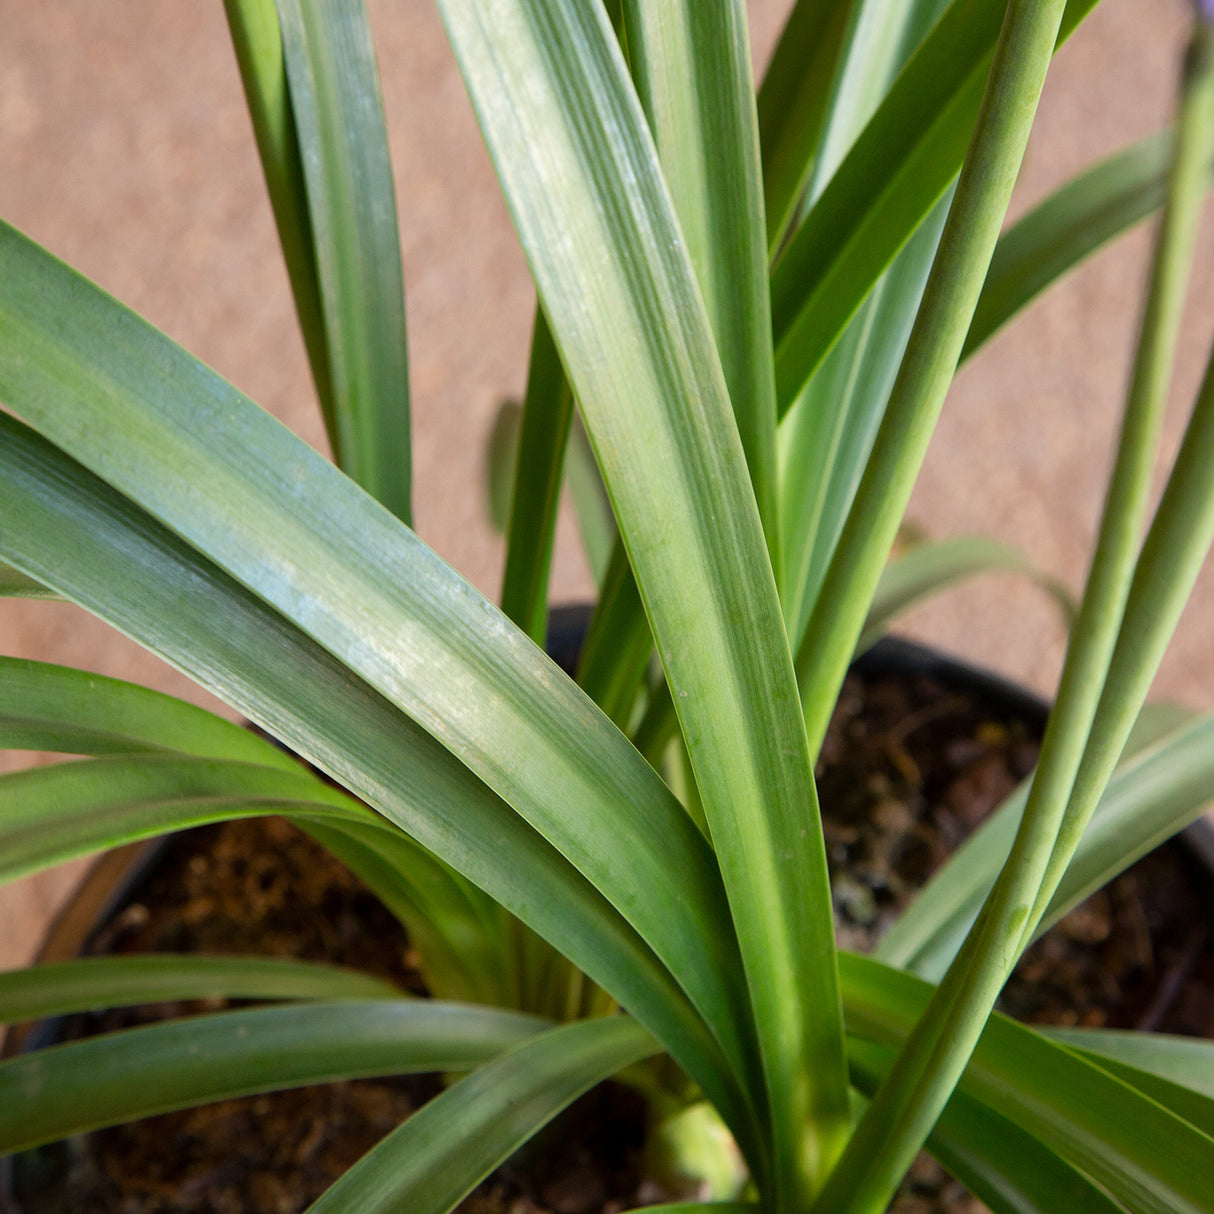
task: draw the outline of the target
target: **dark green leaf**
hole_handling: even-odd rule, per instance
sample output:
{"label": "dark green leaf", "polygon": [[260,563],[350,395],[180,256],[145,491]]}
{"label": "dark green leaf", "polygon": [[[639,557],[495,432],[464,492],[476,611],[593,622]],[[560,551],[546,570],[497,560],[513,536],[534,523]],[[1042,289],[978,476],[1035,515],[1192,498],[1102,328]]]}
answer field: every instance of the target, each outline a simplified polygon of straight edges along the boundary
{"label": "dark green leaf", "polygon": [[335,1214],[356,1210],[363,1214],[382,1214],[406,1210],[413,1214],[445,1214],[497,1166],[582,1092],[625,1067],[656,1052],[656,1043],[626,1017],[607,1017],[560,1027],[521,1045],[460,1081],[427,1105],[359,1161],[309,1209],[309,1214]]}
{"label": "dark green leaf", "polygon": [[516,1013],[422,1000],[371,1000],[300,1004],[212,1014],[140,1027],[29,1053],[0,1064],[0,1155],[78,1133],[182,1108],[261,1092],[358,1077],[471,1069],[538,1032],[546,1022]]}
{"label": "dark green leaf", "polygon": [[548,617],[548,582],[568,437],[573,413],[573,403],[556,348],[542,312],[537,310],[532,340],[529,369],[515,456],[518,467],[512,479],[511,507],[507,537],[507,553],[501,600],[502,611],[539,645],[544,643]]}
{"label": "dark green leaf", "polygon": [[550,846],[429,735],[295,628],[172,535],[9,416],[0,413],[0,476],[5,486],[5,510],[0,516],[0,550],[52,580],[61,589],[193,676],[358,793],[557,946],[658,1034],[724,1113],[743,1142],[749,1130],[745,1105],[718,1048],[666,970],[609,903]]}
{"label": "dark green leaf", "polygon": [[337,464],[404,521],[410,521],[410,441],[404,293],[393,179],[369,23],[363,0],[278,0],[284,58],[313,239],[332,386],[333,411],[332,443]]}
{"label": "dark green leaf", "polygon": [[[961,166],[971,134],[1006,5],[1002,0],[956,0],[912,57],[780,259],[772,281],[772,306],[775,337],[777,397],[782,411],[787,409],[887,266],[944,193]],[[1058,40],[1065,40],[1097,0],[1071,0]]]}
{"label": "dark green leaf", "polygon": [[354,970],[278,958],[181,954],[177,955],[105,956],[37,966],[0,973],[0,1023],[13,1023],[76,1012],[171,1000],[222,998],[265,1000],[400,998],[403,992],[390,982]]}

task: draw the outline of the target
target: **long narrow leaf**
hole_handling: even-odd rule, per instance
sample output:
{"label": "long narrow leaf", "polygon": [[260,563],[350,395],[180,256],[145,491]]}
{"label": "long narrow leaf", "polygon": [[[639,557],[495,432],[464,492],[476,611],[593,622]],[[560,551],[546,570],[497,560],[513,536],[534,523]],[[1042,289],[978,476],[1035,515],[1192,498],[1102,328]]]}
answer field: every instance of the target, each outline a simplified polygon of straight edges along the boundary
{"label": "long narrow leaf", "polygon": [[[789,406],[878,278],[948,187],[960,167],[973,128],[1005,6],[1003,0],[956,0],[919,48],[844,161],[776,267],[771,289],[776,349],[777,398],[782,411]],[[1058,39],[1065,40],[1097,0],[1071,0]]]}
{"label": "long narrow leaf", "polygon": [[831,86],[826,119],[809,179],[795,215],[796,227],[803,221],[872,117],[906,63],[952,0],[861,0],[853,9]]}
{"label": "long narrow leaf", "polygon": [[[997,1014],[989,1020],[962,1081],[961,1090],[1005,1116],[1105,1188],[1128,1208],[1148,1214],[1207,1211],[1214,1206],[1214,1174],[1209,1165],[1214,1141],[1081,1056]],[[897,1050],[926,1006],[932,988],[910,976],[850,954],[840,954],[840,968],[849,1032]]]}
{"label": "long narrow leaf", "polygon": [[794,217],[796,205],[807,183],[827,111],[837,59],[856,4],[854,0],[838,4],[828,0],[798,0],[790,13],[759,90],[757,106],[764,173],[764,195],[769,256],[775,256]]}
{"label": "long narrow leaf", "polygon": [[418,957],[418,968],[432,997],[532,1011],[522,1000],[512,954],[506,945],[512,933],[528,931],[486,894],[402,832],[342,822],[339,826],[314,819],[295,819],[295,824],[351,870],[402,924]]}
{"label": "long narrow leaf", "polygon": [[[905,349],[943,223],[948,202],[943,198],[873,287],[837,342],[793,402],[779,403],[785,422],[780,442],[783,495],[781,522],[785,550],[782,600],[795,654],[848,509]],[[798,213],[802,214],[812,206],[918,44],[948,0],[862,0],[854,9],[831,90],[831,102],[821,141]]]}
{"label": "long narrow leaf", "polygon": [[[299,761],[250,731],[174,698],[134,685],[80,671],[17,659],[0,658],[0,746],[94,755],[165,752],[248,762],[285,769],[298,778],[302,773]],[[405,836],[376,828],[372,819],[361,834],[347,821],[337,830],[310,819],[296,822],[354,871],[404,924],[423,956],[423,967],[432,992],[440,997],[475,999],[511,1007],[515,1001],[502,947],[503,911],[485,895]],[[301,785],[298,796],[313,787]]]}
{"label": "long narrow leaf", "polygon": [[410,520],[411,468],[404,293],[393,178],[368,18],[363,1],[278,0],[284,59],[313,236],[332,385],[334,454],[340,466],[405,522]]}
{"label": "long narrow leaf", "polygon": [[566,452],[565,474],[577,519],[587,561],[596,584],[601,587],[605,580],[611,556],[618,535],[610,502],[598,470],[590,444],[580,420],[575,415]]}
{"label": "long narrow leaf", "polygon": [[518,471],[513,476],[506,559],[501,600],[502,611],[538,644],[543,644],[548,616],[547,590],[564,463],[574,406],[556,348],[543,313],[537,309],[532,341],[526,395],[523,405],[515,455]]}
{"label": "long narrow leaf", "polygon": [[[1043,1142],[964,1091],[956,1091],[930,1135],[927,1148],[948,1171],[997,1214],[1053,1214],[1063,1209],[1073,1214],[1119,1214],[1124,1208]],[[849,1037],[849,1063],[854,1084],[864,1093],[874,1093],[893,1061],[893,1052],[869,1042]]]}
{"label": "long narrow leaf", "polygon": [[304,343],[331,445],[336,451],[338,443],[333,387],[312,229],[297,132],[288,89],[280,26],[274,0],[224,0],[225,9]]}
{"label": "long narrow leaf", "polygon": [[309,1208],[309,1214],[328,1214],[356,1210],[363,1214],[381,1214],[407,1209],[412,1214],[446,1214],[461,1198],[562,1109],[596,1083],[657,1051],[654,1041],[626,1017],[609,1017],[562,1026],[519,1046],[459,1082],[422,1109],[365,1156]]}
{"label": "long narrow leaf", "polygon": [[706,4],[691,0],[661,5],[625,0],[625,22],[630,69],[652,132],[662,171],[709,318],[773,563],[778,567],[779,547],[775,436],[776,415],[764,209],[757,121],[745,5],[738,0]]}
{"label": "long narrow leaf", "polygon": [[51,664],[0,656],[0,747],[93,755],[166,751],[185,755],[248,762],[298,772],[299,764],[286,753],[246,729],[174,697],[116,679]]}
{"label": "long narrow leaf", "polygon": [[602,895],[437,742],[299,631],[93,477],[6,415],[0,414],[0,476],[5,486],[5,510],[0,516],[0,551],[54,582],[57,587],[178,666],[340,780],[557,946],[659,1036],[716,1103],[750,1153],[754,1153],[754,1120],[719,1049],[666,970]]}
{"label": "long narrow leaf", "polygon": [[1044,288],[1083,261],[1099,247],[1158,209],[1164,201],[1174,133],[1170,129],[1143,139],[1099,163],[1061,187],[1013,225],[999,240],[961,358],[968,357]]}
{"label": "long narrow leaf", "polygon": [[1015,572],[1032,578],[1060,604],[1068,623],[1073,619],[1074,607],[1068,591],[1057,581],[1040,572],[1018,548],[986,537],[960,536],[916,545],[893,559],[886,567],[873,597],[857,649],[860,653],[877,641],[893,618],[921,600],[963,579],[990,572]]}
{"label": "long narrow leaf", "polygon": [[1046,1035],[1083,1053],[1129,1085],[1138,1089],[1209,1136],[1214,1136],[1214,1044],[1208,1040],[1153,1033],[1106,1030],[1048,1029]]}
{"label": "long narrow leaf", "polygon": [[617,540],[613,548],[604,583],[589,626],[578,664],[578,683],[621,728],[625,728],[653,649],[653,639],[623,543]]}
{"label": "long narrow leaf", "polygon": [[[1188,723],[1144,750],[1127,755],[1107,788],[1041,924],[1041,932],[1120,871],[1192,821],[1214,800],[1214,717]],[[911,969],[925,978],[940,978],[982,905],[1011,846],[1027,793],[1027,786],[1012,797],[955,853],[878,946],[877,956],[888,963]]]}
{"label": "long narrow leaf", "polygon": [[[848,1119],[841,1030],[834,993],[833,939],[823,849],[810,763],[782,621],[756,506],[712,336],[641,112],[609,28],[597,8],[566,0],[527,5],[507,0],[485,6],[447,0],[444,17],[608,487],[680,716],[725,878],[753,999],[778,1137],[774,1150],[797,1174],[801,1204],[838,1147]],[[614,356],[623,345],[633,353],[627,361]]]}
{"label": "long narrow leaf", "polygon": [[1160,1077],[1214,1100],[1214,1044],[1207,1040],[1159,1034],[1122,1031],[1052,1028],[1046,1031],[1049,1036],[1080,1049]]}
{"label": "long narrow leaf", "polygon": [[100,957],[37,966],[0,973],[0,1023],[14,1023],[80,1011],[129,1006],[160,1001],[201,999],[213,997],[265,1000],[400,998],[402,993],[393,983],[354,970],[277,958],[231,956],[151,955]]}
{"label": "long narrow leaf", "polygon": [[330,790],[309,775],[249,764],[173,756],[118,756],[44,766],[0,776],[0,883],[79,856],[190,826],[255,815],[282,814],[375,825],[382,820],[348,796]]}
{"label": "long narrow leaf", "polygon": [[[653,947],[699,1007],[743,1074],[754,1041],[729,913],[712,854],[673,796],[624,738],[533,644],[401,524],[299,439],[155,331],[9,228],[0,230],[0,396],[54,442],[120,488],[334,655],[361,693],[370,685],[441,742],[591,880]],[[144,637],[161,624],[142,609],[133,629]],[[182,493],[182,468],[191,469],[191,493]],[[312,759],[311,747],[288,737],[294,749]]]}
{"label": "long narrow leaf", "polygon": [[76,1133],[219,1100],[340,1079],[473,1068],[540,1031],[546,1022],[516,1013],[423,1000],[373,999],[278,1006],[205,1015],[140,1027],[29,1053],[0,1064],[0,1154],[15,1152]]}
{"label": "long narrow leaf", "polygon": [[876,437],[906,347],[940,237],[950,198],[946,194],[882,277],[806,385],[780,427],[783,485],[783,534],[785,542],[785,609],[800,671],[810,658],[802,643],[808,621]]}

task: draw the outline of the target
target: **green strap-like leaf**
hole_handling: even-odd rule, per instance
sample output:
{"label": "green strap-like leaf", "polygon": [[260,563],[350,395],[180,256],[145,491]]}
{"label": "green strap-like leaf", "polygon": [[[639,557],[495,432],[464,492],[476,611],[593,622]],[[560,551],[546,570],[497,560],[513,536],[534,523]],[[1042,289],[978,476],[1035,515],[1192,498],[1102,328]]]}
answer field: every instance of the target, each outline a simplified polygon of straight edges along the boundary
{"label": "green strap-like leaf", "polygon": [[857,0],[797,0],[781,34],[759,90],[757,105],[764,175],[764,196],[769,254],[773,259],[792,223],[798,202],[808,180],[831,95],[830,83]]}
{"label": "green strap-like leaf", "polygon": [[618,1016],[579,1022],[548,1031],[479,1069],[430,1102],[358,1162],[309,1209],[309,1214],[335,1214],[356,1210],[363,1214],[383,1214],[406,1210],[413,1214],[445,1214],[487,1175],[579,1095],[598,1082],[656,1052],[656,1043],[631,1020]]}
{"label": "green strap-like leaf", "polygon": [[1083,1053],[1120,1079],[1143,1092],[1209,1136],[1214,1136],[1214,1041],[1155,1033],[1108,1030],[1052,1028],[1045,1030],[1046,1035]]}
{"label": "green strap-like leaf", "polygon": [[289,94],[279,22],[274,0],[224,0],[225,9],[304,343],[331,445],[337,449],[337,426],[334,410],[334,395],[313,236],[297,131]]}
{"label": "green strap-like leaf", "polygon": [[812,1182],[834,1154],[848,1121],[841,1029],[833,989],[833,931],[810,759],[763,533],[712,335],[639,105],[602,12],[574,0],[502,1],[484,5],[448,0],[442,6],[447,26],[607,484],[682,724],[725,879],[755,1008],[778,1140],[773,1151],[798,1178],[788,1200],[803,1205]]}
{"label": "green strap-like leaf", "polygon": [[367,1076],[472,1069],[544,1028],[545,1021],[499,1010],[419,1000],[401,1001],[376,999],[278,1006],[192,1017],[113,1033],[22,1055],[0,1064],[0,1155],[85,1131],[209,1102],[311,1084]]}
{"label": "green strap-like leaf", "polygon": [[0,883],[78,856],[191,826],[237,818],[278,813],[375,825],[383,820],[351,798],[327,787],[309,775],[244,763],[160,755],[123,755],[33,768],[0,777]]}
{"label": "green strap-like leaf", "polygon": [[961,580],[985,573],[1002,571],[1023,574],[1031,578],[1050,594],[1061,607],[1068,623],[1073,619],[1074,605],[1067,589],[1054,579],[1040,572],[1018,548],[986,537],[960,536],[916,545],[892,559],[883,572],[870,606],[863,633],[857,645],[857,652],[862,652],[878,640],[892,619],[911,606]]}
{"label": "green strap-like leaf", "polygon": [[392,983],[352,969],[276,958],[232,956],[181,955],[164,955],[99,957],[37,966],[0,973],[0,1023],[13,1023],[81,1011],[128,1006],[168,1000],[189,1000],[215,997],[263,1000],[327,1000],[361,998],[401,998],[402,992]]}
{"label": "green strap-like leaf", "polygon": [[174,697],[122,681],[79,670],[22,659],[0,656],[0,747],[93,755],[169,751],[185,755],[247,762],[299,772],[298,762],[280,749],[246,729]]}
{"label": "green strap-like leaf", "polygon": [[[1084,898],[1197,817],[1214,798],[1214,717],[1190,722],[1158,741],[1143,740],[1143,749],[1129,750],[1108,786],[1039,928],[1042,932]],[[1027,793],[1027,785],[1020,789],[950,858],[878,946],[876,955],[886,963],[910,969],[925,978],[939,980],[985,899],[1012,844]]]}
{"label": "green strap-like leaf", "polygon": [[[936,203],[959,170],[972,131],[1006,5],[1003,0],[955,0],[904,69],[778,263],[772,282],[772,306],[775,337],[777,397],[782,411],[787,409],[878,278]],[[1071,0],[1058,38],[1067,38],[1097,0]]]}
{"label": "green strap-like leaf", "polygon": [[808,181],[794,216],[794,228],[801,224],[888,93],[890,87],[951,0],[861,0],[853,9],[830,88],[830,96],[823,130]]}
{"label": "green strap-like leaf", "polygon": [[411,481],[408,380],[404,293],[393,177],[368,17],[362,0],[278,0],[284,59],[313,237],[332,386],[334,428],[331,437],[337,463],[400,518],[409,522]]}
{"label": "green strap-like leaf", "polygon": [[1085,1029],[1051,1028],[1045,1031],[1047,1035],[1086,1052],[1110,1059],[1192,1090],[1214,1102],[1214,1044],[1207,1040],[1154,1033]]}
{"label": "green strap-like leaf", "polygon": [[[1149,1214],[1196,1213],[1214,1208],[1214,1170],[1210,1166],[1214,1140],[1074,1052],[1002,1016],[991,1016],[963,1077],[960,1090],[1003,1115],[1082,1172],[1131,1209]],[[926,1006],[932,988],[910,976],[856,955],[840,954],[840,968],[849,1033],[897,1050]]]}
{"label": "green strap-like leaf", "polygon": [[[873,288],[837,343],[794,401],[779,403],[786,420],[780,440],[783,497],[781,523],[785,552],[781,597],[795,654],[813,603],[850,504],[905,347],[948,206],[943,198]],[[817,155],[797,215],[811,208],[910,56],[948,0],[859,0],[847,30],[831,90],[831,102]]]}
{"label": "green strap-like leaf", "polygon": [[776,416],[766,238],[758,129],[745,4],[738,0],[705,4],[690,0],[659,5],[627,0],[624,6],[629,66],[652,133],[662,171],[708,315],[773,562],[778,568],[779,546],[775,437]]}
{"label": "green strap-like leaf", "polygon": [[[134,685],[80,671],[17,659],[0,658],[0,746],[96,755],[165,752],[240,761],[285,769],[299,778],[303,770],[296,759],[254,733],[172,697]],[[352,822],[335,829],[312,820],[298,823],[350,867],[404,923],[421,953],[430,989],[437,997],[471,999],[511,1006],[516,1002],[502,947],[503,911],[480,891],[405,836],[382,830],[370,819],[360,838]]]}
{"label": "green strap-like leaf", "polygon": [[971,325],[962,358],[969,356],[1045,287],[1076,266],[1099,247],[1158,209],[1164,201],[1174,133],[1167,129],[1131,145],[1066,183],[1013,225],[1000,239]]}
{"label": "green strap-like leaf", "polygon": [[756,1130],[730,1066],[672,978],[609,902],[547,843],[434,739],[285,620],[107,487],[6,414],[0,413],[0,477],[5,487],[5,510],[0,513],[0,552],[50,580],[79,604],[103,617],[188,673],[360,795],[550,941],[654,1031],[720,1109],[753,1158]]}
{"label": "green strap-like leaf", "polygon": [[[1121,1214],[1124,1208],[1043,1142],[962,1090],[954,1092],[928,1140],[927,1149],[957,1179],[996,1214],[1054,1214],[1061,1209],[1073,1214]],[[893,1062],[893,1051],[849,1037],[849,1063],[854,1084],[863,1092],[871,1096]]]}
{"label": "green strap-like leaf", "polygon": [[[807,629],[805,645],[817,657],[813,674],[802,686],[811,741],[817,749],[887,555],[951,379],[1021,162],[1063,14],[1065,0],[1012,0],[1001,28],[979,115],[908,346],[870,459]],[[951,1094],[1001,984],[995,981],[998,935],[984,936],[975,967],[956,971],[956,985],[945,983],[855,1130],[819,1198],[820,1214],[857,1214],[888,1202]]]}
{"label": "green strap-like leaf", "polygon": [[[169,341],[18,234],[0,226],[0,395],[33,426],[191,543],[329,652],[363,696],[369,687],[408,714],[521,815],[605,894],[678,976],[742,1073],[751,1068],[753,1029],[721,878],[703,838],[647,763],[581,692],[536,647],[414,535],[309,447]],[[147,643],[161,625],[143,608],[129,626]],[[279,733],[300,753],[313,758],[312,742]],[[37,562],[59,554],[25,552],[25,572]],[[450,853],[409,832],[454,866]],[[189,469],[190,491],[182,492],[183,469]]]}
{"label": "green strap-like leaf", "polygon": [[809,657],[802,644],[808,620],[864,470],[902,360],[950,202],[947,194],[895,259],[804,388],[779,428],[782,461],[785,610],[800,672]]}
{"label": "green strap-like leaf", "polygon": [[518,471],[513,475],[506,559],[501,600],[502,610],[537,644],[543,646],[548,620],[548,581],[567,444],[574,405],[544,314],[537,309],[532,341],[527,384],[515,454]]}
{"label": "green strap-like leaf", "polygon": [[404,833],[344,822],[338,826],[312,819],[297,819],[295,824],[349,868],[405,927],[428,991],[434,998],[480,1003],[526,1011],[537,1010],[523,1004],[513,957],[506,945],[512,931],[527,932],[499,904]]}
{"label": "green strap-like leaf", "polygon": [[627,727],[634,703],[653,649],[652,637],[624,546],[618,540],[613,549],[605,580],[589,626],[579,660],[578,683],[622,729]]}

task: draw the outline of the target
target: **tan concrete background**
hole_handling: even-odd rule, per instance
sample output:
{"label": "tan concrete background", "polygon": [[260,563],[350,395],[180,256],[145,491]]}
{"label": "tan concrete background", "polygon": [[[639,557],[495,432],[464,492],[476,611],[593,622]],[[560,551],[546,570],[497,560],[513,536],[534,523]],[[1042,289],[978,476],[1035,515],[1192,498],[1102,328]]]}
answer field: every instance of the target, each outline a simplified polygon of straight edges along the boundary
{"label": "tan concrete background", "polygon": [[[0,0],[0,213],[142,313],[318,446],[323,440],[220,5],[167,0],[53,0],[45,4]],[[431,0],[372,0],[399,200],[407,292],[415,425],[417,523],[422,536],[488,595],[499,585],[502,548],[486,525],[482,499],[482,453],[496,403],[522,386],[533,297],[525,269]],[[956,384],[915,496],[910,516],[934,535],[979,531],[1014,541],[1074,588],[1082,580],[1128,364],[1147,243],[1145,229],[1098,256],[974,360]],[[1107,0],[1057,58],[1014,204],[1018,212],[1082,166],[1167,121],[1187,18],[1187,0]],[[1049,691],[1059,666],[1063,636],[1053,608],[1040,592],[1012,578],[993,578],[940,600],[910,617],[908,631]],[[186,681],[69,606],[0,604],[0,649],[148,682],[207,703]],[[1214,576],[1207,569],[1159,681],[1157,692],[1214,708]],[[1199,252],[1166,446],[1173,450],[1214,329],[1214,235],[1207,224]],[[0,967],[22,961],[71,875],[57,872],[6,890],[0,903]],[[567,524],[553,582],[557,600],[585,595],[589,579]],[[765,59],[789,0],[754,0],[755,58]]]}

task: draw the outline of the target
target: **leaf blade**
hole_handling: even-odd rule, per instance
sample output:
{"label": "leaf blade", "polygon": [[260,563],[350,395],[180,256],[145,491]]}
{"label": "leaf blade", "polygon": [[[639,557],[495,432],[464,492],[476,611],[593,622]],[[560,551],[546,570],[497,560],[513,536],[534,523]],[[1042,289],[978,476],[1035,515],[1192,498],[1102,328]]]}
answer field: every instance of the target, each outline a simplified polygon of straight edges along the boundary
{"label": "leaf blade", "polygon": [[404,291],[393,179],[369,22],[363,0],[344,0],[339,4],[300,0],[277,0],[285,66],[306,193],[332,386],[333,449],[338,464],[403,521],[409,522],[411,483],[408,378]]}
{"label": "leaf blade", "polygon": [[670,1044],[671,1052],[712,1097],[744,1144],[756,1138],[752,1114],[718,1045],[667,970],[605,898],[433,738],[293,626],[111,490],[6,414],[0,414],[0,461],[6,493],[0,524],[0,549],[54,582],[62,591],[194,677],[340,781],[552,942]]}
{"label": "leaf blade", "polygon": [[291,999],[401,998],[402,991],[392,983],[352,969],[282,958],[180,954],[142,956],[107,956],[44,964],[0,973],[0,1023],[15,1023],[76,1012],[170,1000],[201,999],[212,997],[266,1000]]}
{"label": "leaf blade", "polygon": [[[540,1030],[545,1022],[515,1013],[421,1000],[373,1000],[285,1005],[168,1021],[40,1050],[0,1063],[0,1153],[14,1152],[75,1133],[217,1100],[344,1078],[473,1067]],[[78,1098],[83,1087],[90,1093],[87,1102]]]}
{"label": "leaf blade", "polygon": [[[0,393],[55,445],[86,464],[294,623],[358,678],[359,697],[369,688],[403,710],[416,746],[430,748],[416,734],[424,730],[522,816],[594,883],[657,950],[742,1070],[753,1034],[741,979],[738,952],[719,874],[701,835],[647,763],[536,647],[407,529],[301,441],[161,335],[7,226],[0,228]],[[137,632],[162,626],[139,611]],[[183,467],[193,469],[189,492],[182,492]],[[461,779],[444,765],[445,779]],[[308,746],[292,747],[314,759]]]}
{"label": "leaf blade", "polygon": [[[775,1118],[783,1134],[800,1137],[805,1124],[819,1127],[810,1140],[786,1144],[807,1186],[808,1154],[825,1167],[844,1132],[848,1117],[822,842],[809,760],[779,608],[759,518],[710,329],[641,114],[603,15],[574,3],[494,4],[488,8],[447,0],[444,16],[604,476],[683,725],[723,869],[758,1019],[768,1086],[788,1107]],[[786,1082],[789,1071],[820,1077],[811,1091]],[[815,992],[811,1008],[787,996],[791,988]],[[622,361],[612,354],[626,342],[633,356]],[[723,736],[736,740],[728,755],[718,743]],[[766,705],[761,722],[752,705]]]}
{"label": "leaf blade", "polygon": [[422,1214],[443,1214],[559,1111],[595,1083],[655,1052],[655,1043],[626,1017],[610,1017],[564,1025],[520,1046],[457,1083],[427,1105],[366,1155],[308,1209],[313,1214],[357,1209],[370,1214],[405,1209]]}
{"label": "leaf blade", "polygon": [[[1156,1214],[1205,1210],[1214,1199],[1214,1178],[1208,1166],[1212,1146],[1210,1138],[1068,1049],[1061,1048],[1039,1033],[995,1013],[989,1020],[962,1082],[962,1089],[1024,1128],[1133,1209]],[[927,1003],[931,988],[910,976],[855,955],[841,953],[841,971],[850,1032],[896,1050]]]}
{"label": "leaf blade", "polygon": [[[777,396],[782,412],[787,409],[881,273],[945,191],[962,164],[1005,8],[999,0],[955,0],[907,65],[776,266],[772,284],[772,308],[775,333]],[[1063,41],[1094,5],[1095,0],[1071,0],[1060,35]],[[882,183],[878,191],[870,188],[874,179]]]}

